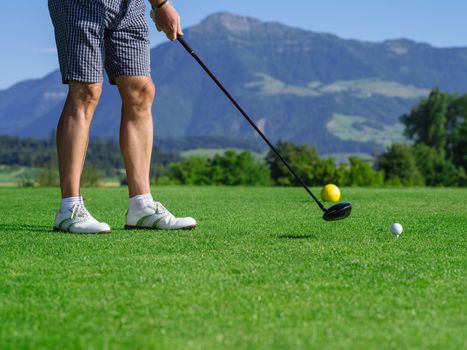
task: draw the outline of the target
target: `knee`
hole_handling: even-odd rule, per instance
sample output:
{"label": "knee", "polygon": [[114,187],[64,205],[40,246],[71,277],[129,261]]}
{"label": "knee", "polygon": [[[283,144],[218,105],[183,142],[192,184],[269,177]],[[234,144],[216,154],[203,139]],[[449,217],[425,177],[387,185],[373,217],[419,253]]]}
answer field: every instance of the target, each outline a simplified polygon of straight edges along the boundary
{"label": "knee", "polygon": [[97,106],[102,90],[102,85],[97,83],[95,84],[88,84],[76,82],[71,82],[69,85],[69,90],[67,99],[60,120],[62,122],[69,122],[78,123],[84,125],[89,125],[92,119],[95,108]]}
{"label": "knee", "polygon": [[143,81],[139,81],[133,84],[129,84],[126,88],[122,93],[122,98],[125,106],[140,112],[150,112],[153,101],[156,93],[155,86],[151,79]]}
{"label": "knee", "polygon": [[102,93],[102,84],[87,84],[77,83],[70,86],[70,93],[78,103],[87,107],[94,107],[98,104],[100,97]]}

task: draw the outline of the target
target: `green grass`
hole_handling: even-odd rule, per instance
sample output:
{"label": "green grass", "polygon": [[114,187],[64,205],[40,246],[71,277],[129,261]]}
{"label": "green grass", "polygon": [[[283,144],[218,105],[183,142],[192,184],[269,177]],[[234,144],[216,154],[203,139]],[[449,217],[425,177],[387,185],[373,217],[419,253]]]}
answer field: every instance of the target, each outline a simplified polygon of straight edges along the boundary
{"label": "green grass", "polygon": [[[58,190],[52,189],[0,188],[0,348],[5,349],[71,349],[75,348],[96,349],[184,349],[293,349],[460,349],[466,347],[466,265],[467,191],[459,189],[344,189],[345,199],[354,201],[354,212],[347,221],[329,223],[322,221],[317,209],[300,189],[264,188],[228,188],[163,187],[154,189],[154,194],[176,214],[190,214],[198,219],[200,227],[192,232],[130,232],[121,230],[127,202],[125,189],[85,189],[88,208],[100,219],[107,221],[115,229],[111,235],[85,236],[52,233],[50,229],[58,202]],[[404,232],[398,240],[389,233],[390,224],[397,221],[404,225]]]}

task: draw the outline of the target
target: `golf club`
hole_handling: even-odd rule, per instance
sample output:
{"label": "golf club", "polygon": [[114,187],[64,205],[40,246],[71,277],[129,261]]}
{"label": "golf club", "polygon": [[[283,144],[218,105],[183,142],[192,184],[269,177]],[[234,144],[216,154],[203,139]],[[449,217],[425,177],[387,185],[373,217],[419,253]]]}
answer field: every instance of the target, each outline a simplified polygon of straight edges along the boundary
{"label": "golf club", "polygon": [[186,50],[198,63],[209,76],[222,91],[225,95],[233,104],[242,115],[256,131],[277,156],[284,164],[296,179],[317,204],[323,212],[323,219],[327,221],[332,221],[344,219],[351,214],[352,207],[352,203],[338,203],[327,208],[323,205],[311,191],[300,177],[295,172],[264,134],[256,125],[244,110],[231,95],[210,70],[198,56],[187,42],[182,36],[178,36],[178,40],[180,43]]}

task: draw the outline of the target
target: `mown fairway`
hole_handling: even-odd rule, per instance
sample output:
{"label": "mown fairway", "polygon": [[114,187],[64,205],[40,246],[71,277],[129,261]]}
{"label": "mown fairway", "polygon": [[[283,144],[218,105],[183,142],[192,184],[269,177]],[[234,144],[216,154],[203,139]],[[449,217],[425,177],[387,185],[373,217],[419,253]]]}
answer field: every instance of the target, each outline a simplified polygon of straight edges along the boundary
{"label": "mown fairway", "polygon": [[[322,221],[319,212],[301,189],[263,188],[219,188],[164,187],[154,189],[154,194],[175,214],[190,214],[199,220],[200,227],[192,232],[129,232],[121,229],[127,202],[125,189],[92,189],[84,191],[88,207],[96,217],[109,223],[114,230],[111,235],[85,236],[51,233],[55,210],[58,205],[58,190],[52,189],[0,188],[0,348],[66,349],[77,348],[95,349],[226,348],[255,349],[287,348],[346,349],[458,349],[466,347],[467,190],[453,189],[344,189],[344,199],[354,202],[354,212],[347,221],[329,223]],[[390,224],[396,221],[404,225],[404,234],[396,241],[389,232]]]}

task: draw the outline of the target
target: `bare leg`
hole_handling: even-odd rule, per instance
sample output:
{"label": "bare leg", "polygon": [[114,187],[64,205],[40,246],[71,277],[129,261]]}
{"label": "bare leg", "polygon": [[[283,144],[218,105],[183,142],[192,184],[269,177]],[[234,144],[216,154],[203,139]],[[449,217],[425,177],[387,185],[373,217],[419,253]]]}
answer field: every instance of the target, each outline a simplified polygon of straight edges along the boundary
{"label": "bare leg", "polygon": [[129,192],[130,198],[138,195],[150,193],[150,170],[151,156],[153,144],[153,125],[151,109],[155,94],[155,88],[151,79],[147,77],[125,76],[121,76],[116,79],[120,94],[122,98],[122,112],[120,132],[120,145],[124,158],[128,180]]}
{"label": "bare leg", "polygon": [[89,139],[89,132],[90,124],[102,90],[102,84],[98,83],[89,84],[74,82],[70,82],[68,96],[61,116],[58,124],[57,133],[57,147],[59,164],[60,182],[62,198],[80,196],[80,179],[84,163],[87,146]]}

